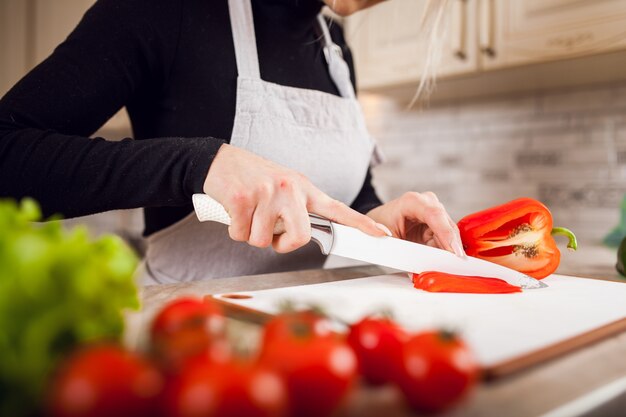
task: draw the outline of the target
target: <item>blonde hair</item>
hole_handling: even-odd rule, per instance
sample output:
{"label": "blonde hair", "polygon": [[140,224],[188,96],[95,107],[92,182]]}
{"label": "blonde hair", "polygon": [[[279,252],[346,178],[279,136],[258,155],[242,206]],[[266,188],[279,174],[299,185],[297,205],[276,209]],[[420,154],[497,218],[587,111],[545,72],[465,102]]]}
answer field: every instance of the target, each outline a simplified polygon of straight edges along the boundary
{"label": "blonde hair", "polygon": [[[419,24],[422,29],[421,37],[426,41],[426,52],[419,83],[417,89],[408,106],[410,109],[418,101],[427,100],[435,89],[437,72],[440,64],[443,51],[448,35],[450,23],[450,12],[449,7],[453,1],[461,1],[459,0],[413,0],[414,2],[421,1],[427,1],[425,11]],[[323,0],[331,7],[324,9],[332,14],[337,5],[337,0],[331,0],[330,5],[327,0]],[[390,1],[394,0],[381,0],[381,2]],[[368,0],[361,0],[365,2]]]}
{"label": "blonde hair", "polygon": [[428,0],[422,20],[420,24],[423,29],[422,34],[426,40],[427,45],[426,54],[418,86],[416,91],[408,107],[410,108],[418,101],[424,99],[428,99],[434,90],[436,83],[436,76],[441,60],[442,54],[447,38],[449,26],[449,8],[450,0]]}

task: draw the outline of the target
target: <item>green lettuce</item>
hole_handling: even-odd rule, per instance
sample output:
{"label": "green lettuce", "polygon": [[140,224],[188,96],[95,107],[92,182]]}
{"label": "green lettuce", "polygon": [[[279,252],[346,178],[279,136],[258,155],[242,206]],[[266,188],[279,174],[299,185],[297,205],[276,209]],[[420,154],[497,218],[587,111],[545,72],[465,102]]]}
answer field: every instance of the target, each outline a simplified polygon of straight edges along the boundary
{"label": "green lettuce", "polygon": [[137,262],[136,256],[120,238],[111,235],[92,240],[85,227],[77,227],[68,231],[57,221],[34,223],[42,219],[40,209],[33,200],[24,199],[19,205],[12,201],[0,200],[0,415],[15,416],[31,414],[40,407],[45,396],[46,385],[59,360],[79,344],[99,340],[120,340],[124,328],[123,311],[130,308],[136,309],[140,306],[133,277]]}

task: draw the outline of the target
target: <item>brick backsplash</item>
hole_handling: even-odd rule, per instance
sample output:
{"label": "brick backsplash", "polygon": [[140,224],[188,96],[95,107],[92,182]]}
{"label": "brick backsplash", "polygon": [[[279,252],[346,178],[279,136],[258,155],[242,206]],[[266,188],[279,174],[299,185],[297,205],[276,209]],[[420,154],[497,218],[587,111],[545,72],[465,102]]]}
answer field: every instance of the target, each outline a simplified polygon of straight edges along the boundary
{"label": "brick backsplash", "polygon": [[557,223],[573,228],[578,234],[582,243],[595,244],[618,222],[620,201],[626,192],[626,82],[577,89],[431,105],[425,108],[409,110],[384,97],[363,95],[362,100],[369,127],[387,158],[385,164],[375,168],[373,180],[382,199],[391,199],[408,190],[435,191],[453,216],[458,219],[465,214],[521,196],[537,197],[551,208]]}

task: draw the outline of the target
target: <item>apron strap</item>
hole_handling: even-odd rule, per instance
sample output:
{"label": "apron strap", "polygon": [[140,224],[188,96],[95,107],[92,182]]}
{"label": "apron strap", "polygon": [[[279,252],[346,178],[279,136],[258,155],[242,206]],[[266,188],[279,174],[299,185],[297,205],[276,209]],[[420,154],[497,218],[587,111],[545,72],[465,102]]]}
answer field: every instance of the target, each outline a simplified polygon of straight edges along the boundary
{"label": "apron strap", "polygon": [[[350,70],[348,65],[343,58],[342,48],[332,41],[327,23],[322,13],[319,13],[317,17],[319,28],[321,29],[324,46],[323,52],[327,62],[330,76],[342,97],[355,99],[356,96],[350,76]],[[370,167],[375,167],[383,162],[385,158],[381,150],[374,139],[375,138],[371,138],[374,144],[373,152],[370,163]]]}
{"label": "apron strap", "polygon": [[[250,0],[228,0],[231,25],[238,72],[239,76],[247,78],[260,79],[260,72],[252,9]],[[350,70],[342,55],[341,48],[332,41],[327,23],[321,12],[317,17],[319,25],[323,35],[324,47],[323,51],[328,65],[329,73],[341,96],[345,98],[355,98],[355,92],[350,77]]]}
{"label": "apron strap", "polygon": [[251,4],[250,0],[228,0],[230,19],[237,65],[238,76],[247,78],[260,79],[259,63]]}
{"label": "apron strap", "polygon": [[341,96],[345,98],[354,98],[356,97],[350,75],[350,70],[347,64],[343,58],[341,47],[333,42],[324,16],[320,13],[317,18],[323,37],[324,47],[323,51],[328,65],[329,73]]}

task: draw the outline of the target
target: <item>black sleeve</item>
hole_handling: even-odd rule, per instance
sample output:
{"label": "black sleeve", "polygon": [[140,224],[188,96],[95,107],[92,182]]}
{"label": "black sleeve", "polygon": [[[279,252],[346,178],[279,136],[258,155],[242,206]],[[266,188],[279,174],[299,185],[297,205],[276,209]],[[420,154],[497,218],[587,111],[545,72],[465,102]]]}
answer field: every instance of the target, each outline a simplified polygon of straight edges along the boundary
{"label": "black sleeve", "polygon": [[[377,195],[372,183],[372,178],[371,167],[368,171],[361,190],[351,206],[354,209],[364,214],[373,209],[383,204],[379,197]],[[357,91],[356,75],[351,51],[344,38],[342,28],[335,22],[330,23],[331,36],[342,49],[343,55],[350,69],[350,73],[354,89]]]}
{"label": "black sleeve", "polygon": [[[224,141],[208,138],[165,138],[136,141],[129,139],[118,142],[87,138],[141,90],[165,82],[175,51],[180,19],[170,19],[162,24],[150,13],[181,13],[180,2],[149,0],[99,0],[86,14],[76,29],[47,59],[28,74],[0,100],[0,197],[20,198],[30,196],[38,200],[46,214],[60,213],[67,217],[78,216],[115,209],[156,206],[174,206],[188,204],[192,193],[201,191],[203,182],[213,157]],[[171,42],[161,42],[168,37]]]}

